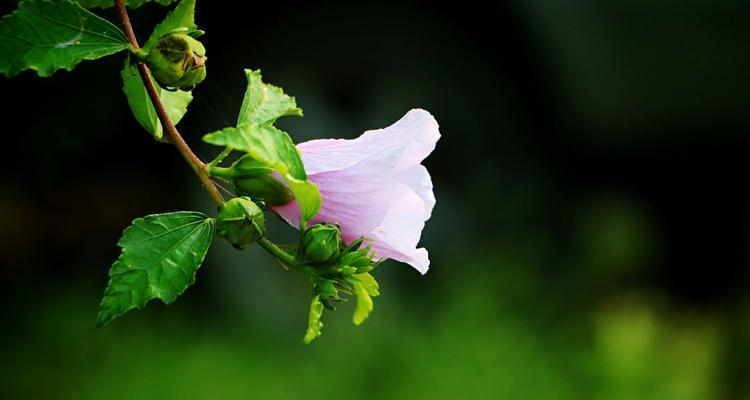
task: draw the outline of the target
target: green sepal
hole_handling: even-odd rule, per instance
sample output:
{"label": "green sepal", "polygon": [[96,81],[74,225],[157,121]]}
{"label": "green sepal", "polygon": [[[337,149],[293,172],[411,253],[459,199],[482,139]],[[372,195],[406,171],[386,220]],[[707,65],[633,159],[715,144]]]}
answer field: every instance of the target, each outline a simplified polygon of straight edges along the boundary
{"label": "green sepal", "polygon": [[238,197],[227,201],[221,204],[218,208],[218,212],[216,220],[217,234],[229,242],[237,249],[243,249],[250,244],[254,243],[264,235],[265,231],[264,223],[265,219],[263,212],[256,204],[246,197]]}
{"label": "green sepal", "polygon": [[249,155],[244,155],[239,159],[229,168],[213,167],[209,169],[209,175],[221,178],[231,183],[237,193],[242,196],[247,196],[255,200],[260,201],[272,206],[279,206],[287,203],[294,197],[288,187],[278,180],[272,174],[276,171],[265,163],[255,160]]}
{"label": "green sepal", "polygon": [[304,344],[308,344],[320,336],[323,324],[322,321],[322,316],[324,307],[319,295],[314,295],[311,301],[308,319],[308,325],[306,333],[303,339]]}
{"label": "green sepal", "polygon": [[122,249],[120,256],[108,272],[110,278],[101,303],[98,316],[97,326],[101,327],[108,322],[134,308],[142,308],[149,301],[157,298],[169,305],[195,281],[195,274],[203,261],[213,238],[215,227],[214,220],[201,213],[184,211],[161,214],[156,214],[136,219],[123,233],[117,245]]}
{"label": "green sepal", "polygon": [[127,37],[118,27],[83,8],[79,4],[69,0],[25,0],[20,2],[18,9],[0,20],[0,73],[10,77],[28,69],[35,70],[40,77],[47,77],[60,69],[71,70],[79,63],[85,60],[93,60],[122,51],[130,47]]}
{"label": "green sepal", "polygon": [[336,260],[340,253],[341,241],[339,228],[335,225],[321,224],[317,224],[305,230],[301,239],[301,255],[304,256],[305,261],[314,264],[331,262]]}

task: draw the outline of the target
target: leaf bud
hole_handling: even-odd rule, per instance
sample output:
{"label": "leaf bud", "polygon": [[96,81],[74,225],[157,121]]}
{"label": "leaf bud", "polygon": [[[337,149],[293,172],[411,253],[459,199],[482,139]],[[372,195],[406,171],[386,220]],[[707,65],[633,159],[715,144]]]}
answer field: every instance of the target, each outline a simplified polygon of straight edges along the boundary
{"label": "leaf bud", "polygon": [[229,200],[223,203],[219,206],[217,218],[217,234],[231,243],[235,248],[242,249],[260,239],[264,234],[264,217],[263,212],[256,204],[246,197],[240,197]]}
{"label": "leaf bud", "polygon": [[206,76],[206,68],[205,63],[207,59],[205,48],[201,42],[186,34],[173,33],[160,38],[144,59],[150,70],[155,80],[164,88],[176,88],[186,91],[192,90],[198,84],[203,81]]}
{"label": "leaf bud", "polygon": [[340,250],[340,233],[337,225],[318,224],[311,227],[304,232],[301,241],[301,253],[308,262],[315,263],[323,263],[335,260],[339,256]]}

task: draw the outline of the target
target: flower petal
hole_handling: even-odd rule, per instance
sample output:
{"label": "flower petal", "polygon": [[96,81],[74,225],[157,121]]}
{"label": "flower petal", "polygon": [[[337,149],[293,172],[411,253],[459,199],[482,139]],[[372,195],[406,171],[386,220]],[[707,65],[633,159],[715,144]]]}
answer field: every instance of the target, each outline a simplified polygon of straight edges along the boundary
{"label": "flower petal", "polygon": [[[426,214],[424,201],[413,191],[408,190],[408,194],[396,202],[388,211],[382,222],[368,235],[372,240],[373,248],[378,259],[389,258],[410,264],[421,273],[424,274],[428,271],[430,262],[426,248],[417,248],[425,222],[430,216]],[[397,185],[405,187],[402,183]]]}
{"label": "flower petal", "polygon": [[[348,243],[363,237],[370,239],[377,259],[393,259],[410,264],[422,274],[427,272],[430,263],[427,251],[423,248],[417,248],[426,220],[430,218],[435,202],[431,178],[427,169],[419,163],[432,152],[440,136],[437,122],[427,111],[416,109],[410,111],[401,119],[387,128],[368,131],[358,138],[349,140],[337,139],[314,140],[297,145],[310,180],[318,185],[323,200],[320,212],[310,222],[314,224],[323,222],[340,225],[342,238]],[[275,211],[291,225],[299,226],[299,208],[294,200],[284,206],[274,207]]]}
{"label": "flower petal", "polygon": [[430,218],[433,209],[436,201],[433,191],[433,186],[431,177],[426,168],[422,165],[418,165],[397,175],[396,179],[411,188],[423,201],[426,214],[425,220]]}
{"label": "flower petal", "polygon": [[[342,236],[347,241],[355,240],[362,236],[367,236],[370,231],[381,223],[393,201],[406,195],[404,189],[398,186],[395,178],[390,172],[401,154],[396,153],[384,158],[367,160],[344,170],[323,172],[308,176],[309,180],[318,186],[323,200],[320,211],[309,223],[314,224],[325,222],[331,224],[339,224],[342,228]],[[299,226],[299,209],[295,199],[289,203],[273,209],[292,226]]]}
{"label": "flower petal", "polygon": [[354,139],[324,139],[314,140],[302,143],[297,146],[300,152],[308,174],[314,174],[322,172],[346,169],[364,160],[378,156],[388,152],[397,152],[402,155],[395,168],[396,171],[404,171],[418,164],[432,152],[440,135],[437,122],[429,112],[419,109],[413,109],[398,121],[387,128],[367,131],[359,137]]}

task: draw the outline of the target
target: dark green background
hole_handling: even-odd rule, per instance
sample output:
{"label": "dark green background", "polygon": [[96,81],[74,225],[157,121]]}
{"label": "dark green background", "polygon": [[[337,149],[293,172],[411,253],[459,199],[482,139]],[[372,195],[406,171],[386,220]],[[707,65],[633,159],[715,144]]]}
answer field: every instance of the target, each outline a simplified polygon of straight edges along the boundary
{"label": "dark green background", "polygon": [[[351,326],[351,304],[325,315],[324,335],[310,347],[302,345],[309,295],[304,277],[278,269],[268,255],[254,248],[242,253],[217,240],[193,287],[169,308],[155,302],[96,331],[96,313],[120,232],[133,218],[152,213],[191,209],[212,213],[213,207],[175,150],[154,142],[130,116],[119,79],[122,54],[41,79],[28,72],[12,80],[0,78],[3,141],[0,200],[0,301],[2,322],[0,398],[53,399],[251,398],[268,399],[737,399],[750,398],[750,298],[747,293],[750,219],[747,173],[750,73],[747,1],[556,1],[464,2],[447,4],[228,2],[198,0],[198,24],[207,32],[208,75],[179,128],[200,156],[209,160],[217,150],[200,143],[201,135],[233,123],[245,85],[242,68],[261,68],[266,79],[296,96],[307,116],[280,123],[298,141],[322,137],[349,137],[390,124],[414,106],[431,110],[441,125],[442,140],[426,163],[434,182],[438,205],[422,236],[433,263],[424,278],[408,266],[388,261],[375,272],[383,287],[370,320],[360,327]],[[151,4],[131,13],[141,41],[167,10]],[[293,231],[276,222],[269,228],[275,238],[291,237]],[[4,1],[1,12],[10,13],[16,2]],[[110,10],[99,13],[114,21],[116,15]]]}

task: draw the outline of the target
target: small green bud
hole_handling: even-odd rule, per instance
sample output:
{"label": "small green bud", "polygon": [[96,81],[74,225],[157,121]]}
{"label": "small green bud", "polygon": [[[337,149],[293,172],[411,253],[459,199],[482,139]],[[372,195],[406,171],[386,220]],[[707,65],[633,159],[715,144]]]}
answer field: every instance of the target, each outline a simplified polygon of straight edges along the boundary
{"label": "small green bud", "polygon": [[202,43],[187,34],[170,34],[160,38],[144,59],[155,79],[163,88],[177,88],[188,91],[204,80],[206,76],[206,50]]}
{"label": "small green bud", "polygon": [[244,196],[248,196],[257,201],[262,201],[269,205],[276,206],[285,204],[292,200],[293,196],[290,190],[281,182],[271,174],[275,171],[247,155],[239,159],[232,165],[228,174],[231,182],[238,194]]}
{"label": "small green bud", "polygon": [[225,202],[219,206],[216,222],[218,235],[231,243],[235,248],[242,249],[248,245],[253,243],[264,235],[264,218],[263,211],[254,203],[249,198],[243,197],[238,197]]}
{"label": "small green bud", "polygon": [[318,291],[321,299],[331,299],[335,300],[339,299],[338,292],[335,286],[335,281],[331,279],[322,279],[317,282]]}
{"label": "small green bud", "polygon": [[315,263],[322,263],[330,261],[339,256],[341,242],[339,228],[334,225],[319,224],[313,226],[305,231],[301,239],[302,253],[308,262]]}

